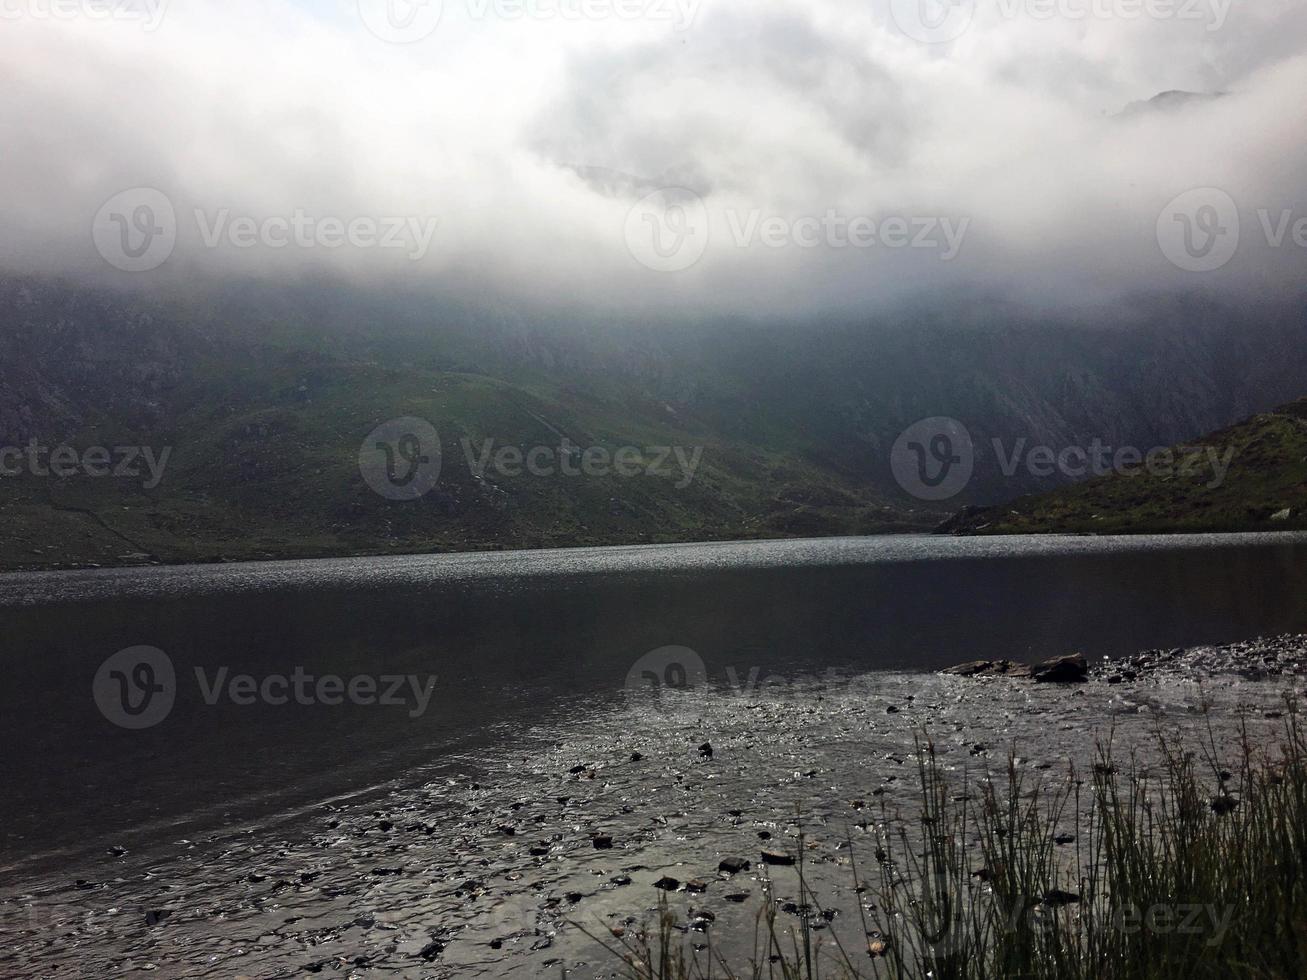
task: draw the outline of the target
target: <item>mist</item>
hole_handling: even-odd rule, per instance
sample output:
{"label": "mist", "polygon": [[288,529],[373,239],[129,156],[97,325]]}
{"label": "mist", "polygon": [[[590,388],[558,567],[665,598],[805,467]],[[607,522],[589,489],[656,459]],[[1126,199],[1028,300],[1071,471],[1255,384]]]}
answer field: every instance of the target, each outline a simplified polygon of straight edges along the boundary
{"label": "mist", "polygon": [[417,8],[404,36],[377,3],[189,2],[9,0],[0,17],[0,132],[0,267],[176,291],[202,281],[329,279],[465,297],[702,315],[738,313],[804,318],[848,310],[880,312],[941,295],[998,297],[1044,309],[1097,306],[1141,293],[1202,290],[1231,302],[1292,296],[1299,288],[1307,244],[1307,2],[962,2],[914,25],[910,3],[830,0],[453,1]]}

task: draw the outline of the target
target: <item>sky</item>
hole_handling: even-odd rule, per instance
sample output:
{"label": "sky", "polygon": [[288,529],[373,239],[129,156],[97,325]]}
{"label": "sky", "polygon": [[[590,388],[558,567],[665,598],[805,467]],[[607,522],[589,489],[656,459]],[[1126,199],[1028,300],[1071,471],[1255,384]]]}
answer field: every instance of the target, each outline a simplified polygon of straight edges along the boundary
{"label": "sky", "polygon": [[[998,295],[1038,305],[1072,306],[1150,291],[1202,290],[1231,295],[1293,295],[1307,267],[1307,0],[418,0],[0,0],[0,268],[143,286],[253,277],[278,280],[310,275],[537,301],[714,313],[820,314],[944,295]],[[1146,101],[1176,89],[1199,97]]]}

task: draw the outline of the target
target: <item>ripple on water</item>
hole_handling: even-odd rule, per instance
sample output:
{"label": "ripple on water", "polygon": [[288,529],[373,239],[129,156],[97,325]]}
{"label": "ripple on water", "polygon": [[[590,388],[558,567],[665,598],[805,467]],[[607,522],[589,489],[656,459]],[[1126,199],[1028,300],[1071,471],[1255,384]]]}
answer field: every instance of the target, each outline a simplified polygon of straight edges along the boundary
{"label": "ripple on water", "polygon": [[[234,832],[101,859],[3,895],[0,972],[18,975],[115,975],[151,964],[161,976],[286,977],[385,968],[432,977],[556,974],[564,964],[576,976],[611,976],[613,962],[582,932],[635,928],[656,909],[661,878],[678,881],[667,897],[690,941],[704,943],[704,928],[727,956],[747,956],[764,879],[770,879],[785,924],[805,913],[794,867],[762,865],[762,849],[797,856],[802,829],[806,875],[828,912],[810,921],[857,944],[861,924],[849,859],[869,863],[881,814],[913,810],[916,740],[927,730],[944,768],[959,778],[1006,766],[1010,746],[1032,778],[1061,779],[1069,766],[1092,767],[1094,738],[1112,727],[1117,744],[1135,746],[1149,765],[1153,731],[1205,731],[1207,703],[1219,733],[1231,731],[1239,706],[1252,706],[1254,733],[1280,724],[1266,716],[1298,679],[1206,681],[1159,671],[1130,683],[1061,687],[916,674],[878,673],[774,687],[705,689],[594,709],[577,703],[573,717],[540,724],[506,748],[448,761],[440,777],[314,808],[295,820],[266,820]],[[751,865],[733,875],[718,869],[730,857]]]}

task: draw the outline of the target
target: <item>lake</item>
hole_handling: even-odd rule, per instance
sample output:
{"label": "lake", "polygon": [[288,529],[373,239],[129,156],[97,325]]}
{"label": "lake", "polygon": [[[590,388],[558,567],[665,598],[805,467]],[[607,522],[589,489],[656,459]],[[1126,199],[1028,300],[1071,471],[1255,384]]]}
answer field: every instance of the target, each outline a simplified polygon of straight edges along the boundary
{"label": "lake", "polygon": [[916,536],[659,546],[18,574],[0,577],[0,610],[7,668],[0,709],[5,744],[1,862],[14,874],[49,870],[122,840],[135,849],[375,787],[428,778],[447,758],[475,756],[479,747],[512,745],[522,730],[543,722],[583,730],[589,716],[647,683],[737,685],[840,672],[929,671],[963,660],[996,657],[1033,659],[1078,650],[1092,656],[1307,630],[1307,536],[1286,534],[1108,538],[1072,537],[950,538]]}

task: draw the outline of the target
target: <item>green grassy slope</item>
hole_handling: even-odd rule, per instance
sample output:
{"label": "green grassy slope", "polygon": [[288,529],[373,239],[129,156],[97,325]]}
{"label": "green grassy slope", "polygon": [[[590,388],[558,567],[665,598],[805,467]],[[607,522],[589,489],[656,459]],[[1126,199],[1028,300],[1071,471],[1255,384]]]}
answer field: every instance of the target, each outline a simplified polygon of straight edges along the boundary
{"label": "green grassy slope", "polygon": [[[1132,468],[1051,492],[1024,497],[999,507],[969,508],[947,522],[941,531],[989,534],[1067,532],[1116,533],[1185,532],[1307,529],[1307,398],[1173,449],[1175,465],[1149,472],[1147,467]],[[1228,472],[1212,460],[1229,460]]]}
{"label": "green grassy slope", "polygon": [[[307,370],[298,355],[277,356],[265,350],[238,369],[189,370],[170,400],[182,409],[145,435],[91,425],[65,440],[75,447],[140,443],[171,452],[162,483],[148,490],[139,479],[18,475],[0,479],[0,517],[7,530],[0,568],[24,568],[562,546],[874,532],[923,526],[887,506],[874,490],[788,450],[741,443],[671,409],[540,384],[511,383],[482,375],[326,359]],[[377,424],[403,415],[429,420],[440,434],[442,462],[439,483],[416,501],[391,501],[370,490],[359,470],[359,448]],[[502,474],[491,467],[479,479],[469,461],[486,445],[559,448],[564,437],[575,446],[640,449],[640,475]],[[649,474],[661,447],[679,447],[688,459],[702,453],[690,482],[673,454]]]}
{"label": "green grassy slope", "polygon": [[[0,453],[36,438],[46,446],[145,446],[171,453],[163,482],[149,490],[137,479],[0,475],[0,568],[20,568],[846,534],[933,528],[952,507],[909,497],[891,471],[891,448],[903,429],[928,416],[947,415],[964,422],[981,452],[961,505],[1045,490],[1048,483],[1007,474],[982,449],[998,438],[1069,447],[1101,437],[1117,445],[1162,445],[1291,397],[1307,387],[1307,355],[1297,309],[1278,319],[1237,310],[1182,307],[1140,311],[1147,329],[1045,323],[996,308],[961,325],[945,319],[807,324],[684,317],[656,320],[595,310],[522,313],[487,296],[474,305],[417,293],[318,282],[197,285],[183,295],[90,288],[64,282],[0,276]],[[475,475],[464,456],[463,439],[526,450],[559,446],[565,437],[574,447],[637,448],[652,462],[658,447],[678,447],[701,462],[687,485],[674,470],[640,476]],[[425,418],[441,435],[443,465],[438,485],[419,501],[396,503],[370,490],[359,470],[359,448],[378,424],[404,415]]]}

